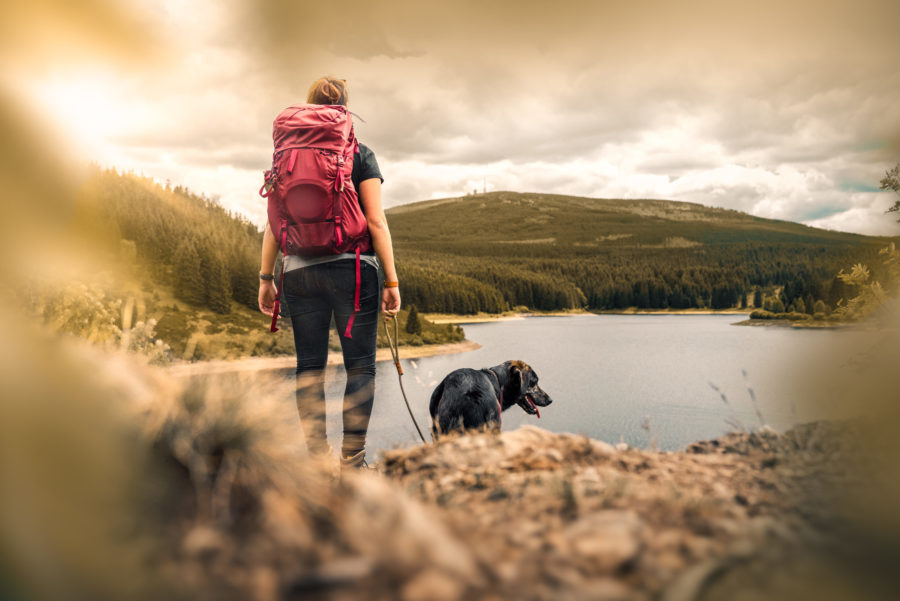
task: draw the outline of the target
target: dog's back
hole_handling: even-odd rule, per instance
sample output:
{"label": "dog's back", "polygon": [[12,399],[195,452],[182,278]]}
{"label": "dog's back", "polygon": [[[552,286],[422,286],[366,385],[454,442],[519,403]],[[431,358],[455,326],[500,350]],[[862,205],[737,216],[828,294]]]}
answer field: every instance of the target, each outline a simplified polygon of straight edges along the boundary
{"label": "dog's back", "polygon": [[477,428],[490,423],[499,423],[500,409],[496,393],[488,377],[483,371],[463,367],[452,372],[435,388],[430,401],[429,410],[432,417],[432,431],[435,436],[460,428],[464,429]]}

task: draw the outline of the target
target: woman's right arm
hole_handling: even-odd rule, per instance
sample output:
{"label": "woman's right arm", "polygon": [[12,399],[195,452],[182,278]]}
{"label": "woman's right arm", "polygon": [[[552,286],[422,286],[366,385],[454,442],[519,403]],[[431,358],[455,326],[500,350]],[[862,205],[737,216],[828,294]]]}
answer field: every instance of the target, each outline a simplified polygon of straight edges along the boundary
{"label": "woman's right arm", "polygon": [[[370,178],[359,183],[360,198],[366,217],[369,231],[374,249],[384,269],[386,282],[398,282],[397,272],[395,267],[391,236],[382,204],[381,195],[381,182],[379,178]],[[399,288],[385,286],[382,295],[382,311],[388,315],[396,315],[399,311],[401,303]]]}

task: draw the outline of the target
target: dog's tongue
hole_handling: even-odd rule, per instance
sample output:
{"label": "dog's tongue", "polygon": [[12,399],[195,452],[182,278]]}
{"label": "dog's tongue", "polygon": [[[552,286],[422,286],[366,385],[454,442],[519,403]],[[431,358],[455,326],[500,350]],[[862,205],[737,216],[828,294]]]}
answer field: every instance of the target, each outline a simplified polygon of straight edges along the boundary
{"label": "dog's tongue", "polygon": [[535,411],[537,418],[540,419],[540,413],[538,408],[531,399],[530,396],[525,396],[526,400],[529,404]]}

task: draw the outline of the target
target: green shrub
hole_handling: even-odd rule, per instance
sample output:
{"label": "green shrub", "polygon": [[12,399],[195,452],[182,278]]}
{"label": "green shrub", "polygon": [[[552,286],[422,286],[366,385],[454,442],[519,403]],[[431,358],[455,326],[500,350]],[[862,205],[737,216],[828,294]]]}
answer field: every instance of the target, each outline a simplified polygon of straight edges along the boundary
{"label": "green shrub", "polygon": [[794,321],[810,320],[813,317],[808,314],[804,313],[792,312],[784,312],[780,313],[776,313],[774,319],[780,319]]}

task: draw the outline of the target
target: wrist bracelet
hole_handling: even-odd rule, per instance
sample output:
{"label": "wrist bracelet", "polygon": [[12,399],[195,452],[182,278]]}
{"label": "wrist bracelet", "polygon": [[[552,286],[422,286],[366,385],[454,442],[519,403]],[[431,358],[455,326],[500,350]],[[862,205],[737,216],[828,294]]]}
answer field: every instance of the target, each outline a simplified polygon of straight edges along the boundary
{"label": "wrist bracelet", "polygon": [[260,280],[269,281],[274,281],[275,277],[274,274],[268,274],[261,273],[259,274],[259,278]]}
{"label": "wrist bracelet", "polygon": [[384,287],[386,288],[390,288],[399,287],[399,281],[385,281],[384,283]]}

